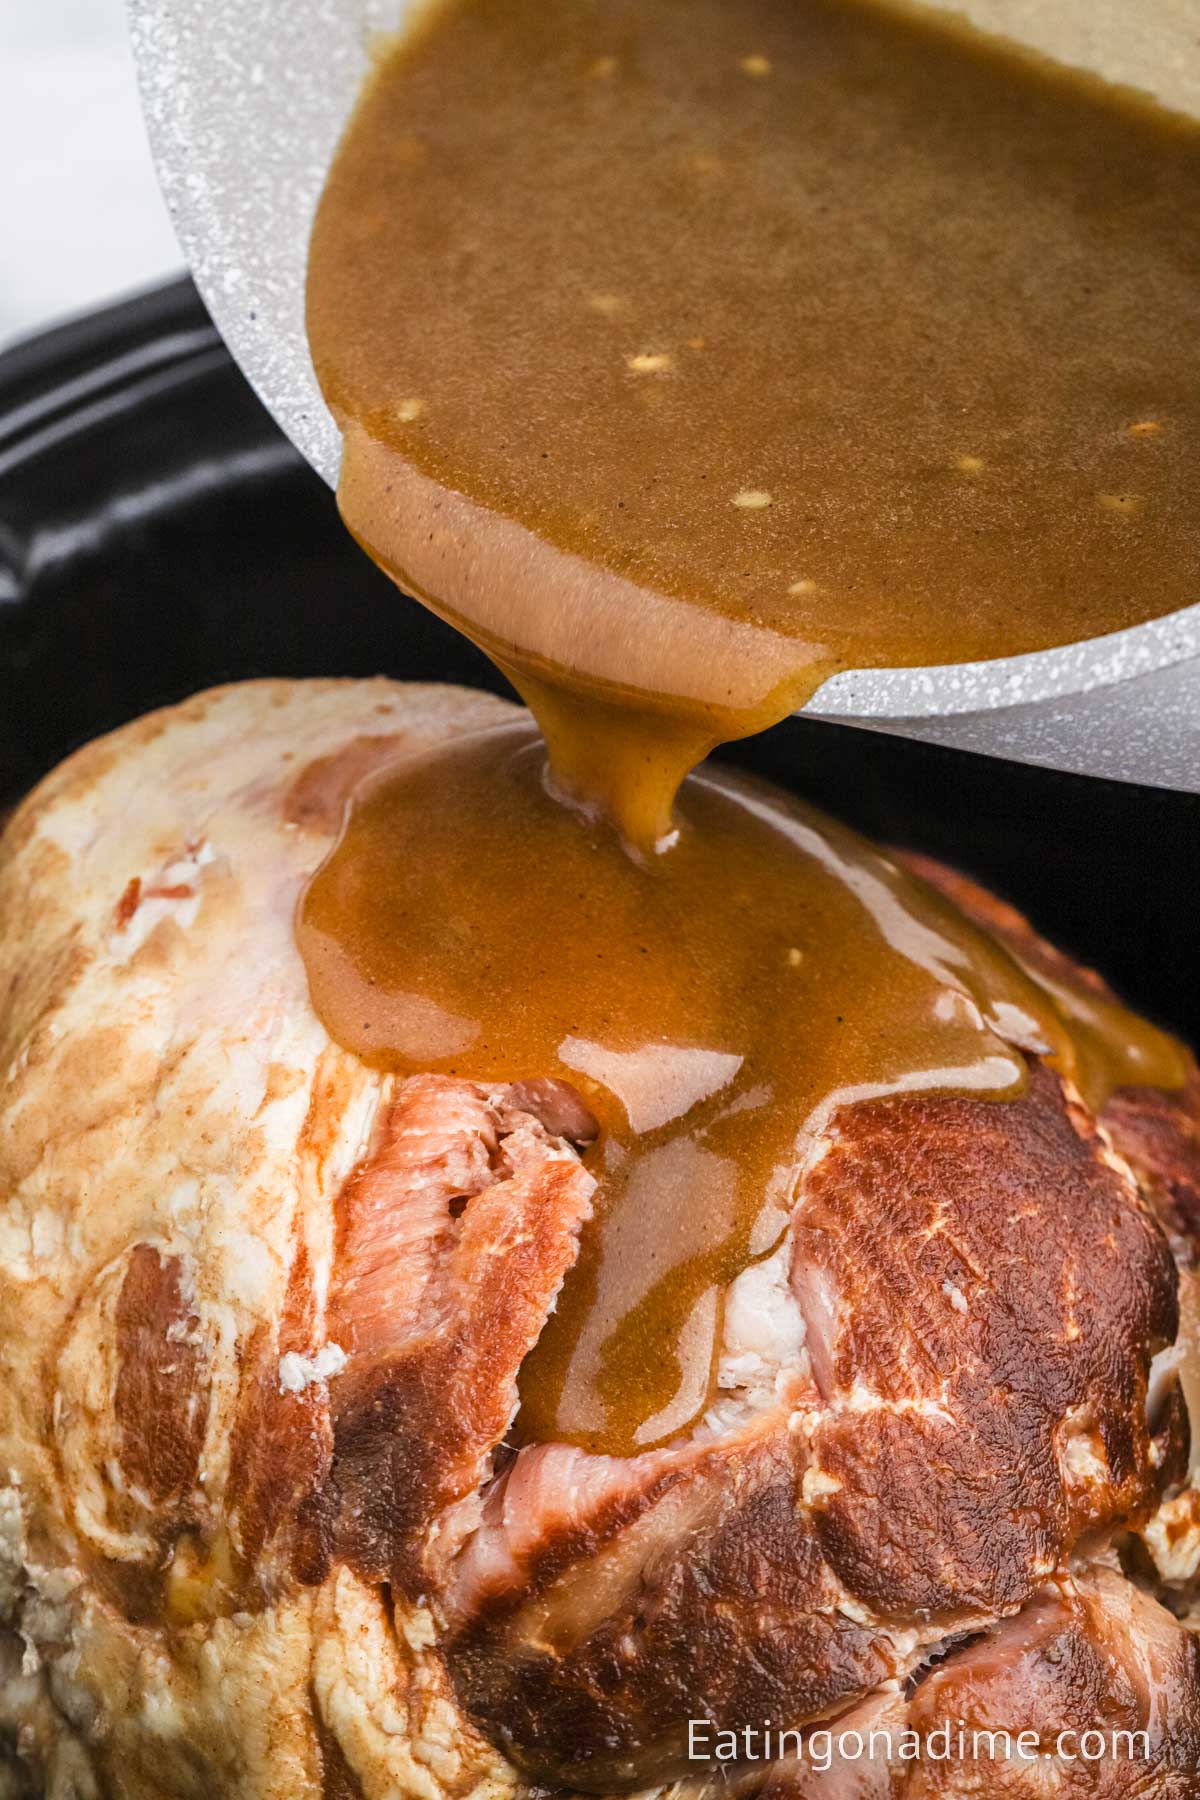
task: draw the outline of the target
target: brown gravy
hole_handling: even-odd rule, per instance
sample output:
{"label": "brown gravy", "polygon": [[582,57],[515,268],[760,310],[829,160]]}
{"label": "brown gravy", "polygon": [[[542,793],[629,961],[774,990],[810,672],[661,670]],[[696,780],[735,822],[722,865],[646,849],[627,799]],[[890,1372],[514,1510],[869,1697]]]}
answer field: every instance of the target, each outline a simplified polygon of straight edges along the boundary
{"label": "brown gravy", "polygon": [[678,841],[649,868],[630,858],[607,823],[584,821],[545,792],[545,748],[529,726],[517,725],[465,739],[429,756],[401,760],[359,789],[341,842],[310,883],[298,926],[315,1005],[336,1039],[372,1064],[405,1072],[444,1070],[496,1082],[551,1075],[573,1083],[602,1126],[589,1160],[601,1181],[595,1216],[558,1306],[523,1373],[520,1433],[625,1455],[692,1426],[707,1408],[721,1332],[723,1290],[749,1262],[768,1255],[783,1232],[798,1171],[838,1103],[916,1088],[1006,1098],[1022,1090],[1026,1065],[1015,1045],[1044,1048],[1097,1109],[1116,1086],[1183,1081],[1186,1067],[1175,1042],[1105,997],[1043,987],[948,903],[849,830],[766,787],[715,769],[690,778],[678,799]]}
{"label": "brown gravy", "polygon": [[805,1155],[840,1102],[915,1089],[1007,1099],[1022,1090],[1025,1049],[1042,1049],[1096,1108],[1116,1086],[1183,1082],[1181,1047],[1107,998],[1033,977],[945,901],[850,832],[775,792],[714,771],[678,783],[715,743],[780,718],[834,668],[990,657],[1094,635],[1196,600],[1200,531],[1192,478],[1200,434],[1200,132],[1145,105],[905,14],[838,0],[463,0],[440,8],[378,67],[338,154],[313,234],[308,316],[316,370],[346,437],[340,501],[348,525],[386,569],[487,648],[529,700],[550,750],[520,725],[399,762],[359,787],[340,842],[310,884],[297,924],[315,1006],[336,1039],[380,1068],[453,1071],[483,1081],[558,1075],[576,1085],[599,1120],[597,1211],[559,1305],[523,1373],[519,1433],[627,1455],[693,1427],[711,1403],[727,1284],[777,1244]]}
{"label": "brown gravy", "polygon": [[630,797],[606,736],[575,738],[569,777],[582,792],[622,811],[628,833],[644,842],[666,827],[672,782],[715,742],[762,727],[841,667],[934,664],[1027,651],[1093,636],[1200,600],[1200,357],[1200,126],[917,13],[835,0],[467,0],[442,6],[377,68],[336,159],[314,232],[307,310],[317,374],[347,437],[340,501],[349,526],[382,564],[497,655],[525,690],[531,675],[665,716],[655,744],[663,779]]}

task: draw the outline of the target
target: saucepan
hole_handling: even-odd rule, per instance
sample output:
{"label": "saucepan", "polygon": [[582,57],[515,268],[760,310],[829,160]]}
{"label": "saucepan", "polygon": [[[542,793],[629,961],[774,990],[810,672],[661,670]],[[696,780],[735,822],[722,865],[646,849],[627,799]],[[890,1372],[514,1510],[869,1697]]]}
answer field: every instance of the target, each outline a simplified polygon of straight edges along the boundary
{"label": "saucepan", "polygon": [[[309,226],[329,162],[367,68],[374,38],[405,28],[427,0],[257,0],[254,5],[211,7],[207,0],[129,0],[145,112],[164,192],[200,291],[234,357],[286,434],[327,482],[336,482],[341,441],[316,385],[307,350],[302,311]],[[1200,602],[1163,618],[1064,648],[988,661],[927,668],[847,671],[829,678],[804,710],[807,715],[1030,763],[1178,789],[1200,791]],[[1170,107],[1200,116],[1200,68],[1191,0],[956,0],[953,11],[1036,52],[1148,91]]]}

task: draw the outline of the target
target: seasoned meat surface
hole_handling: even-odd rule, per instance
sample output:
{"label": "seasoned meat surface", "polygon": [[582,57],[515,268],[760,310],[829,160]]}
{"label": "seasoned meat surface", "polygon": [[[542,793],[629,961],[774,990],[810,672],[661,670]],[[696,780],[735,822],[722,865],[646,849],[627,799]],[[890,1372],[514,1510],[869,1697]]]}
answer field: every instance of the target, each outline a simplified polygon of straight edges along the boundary
{"label": "seasoned meat surface", "polygon": [[[1144,1800],[1191,1800],[1200,1767],[1200,1642],[1149,1596],[1103,1562],[1042,1589],[1021,1613],[947,1653],[905,1690],[884,1690],[825,1728],[817,1727],[799,1755],[790,1751],[763,1769],[732,1763],[719,1774],[679,1784],[677,1800],[885,1800],[924,1800],[977,1794],[991,1800]],[[905,1750],[916,1741],[933,1748],[922,1757]],[[861,1754],[874,1732],[876,1756]]]}
{"label": "seasoned meat surface", "polygon": [[1146,1519],[1156,1504],[1164,1462],[1181,1459],[1182,1415],[1168,1408],[1152,1440],[1145,1403],[1152,1355],[1177,1337],[1175,1278],[1167,1246],[1145,1202],[1048,1070],[1034,1069],[1027,1097],[1011,1104],[905,1096],[848,1108],[799,1192],[790,1278],[805,1318],[813,1384],[743,1429],[608,1467],[567,1448],[523,1450],[457,1564],[449,1658],[468,1706],[517,1759],[547,1777],[562,1770],[577,1785],[681,1772],[688,1704],[723,1727],[765,1718],[794,1723],[851,1703],[880,1680],[903,1677],[926,1644],[1019,1611],[1084,1536]]}
{"label": "seasoned meat surface", "polygon": [[[1200,1491],[1190,1479],[1187,1397],[1197,1398],[1200,1077],[1179,1093],[1120,1092],[1098,1120],[1036,1059],[1024,1098],[1003,1104],[918,1095],[844,1107],[798,1172],[788,1237],[729,1290],[717,1401],[691,1436],[629,1460],[512,1439],[519,1367],[550,1313],[604,1171],[585,1097],[538,1076],[491,1088],[455,1076],[380,1074],[331,1043],[312,1011],[291,928],[298,892],[333,840],[353,784],[394,755],[507,716],[499,700],[392,683],[292,683],[223,689],[131,726],[73,757],[20,808],[0,839],[0,1752],[15,1793],[280,1800],[661,1789],[787,1790],[799,1797],[1076,1794],[1170,1800],[1196,1791],[1200,1697],[1194,1620],[1200,1555]],[[1051,1720],[1149,1732],[1143,1764],[894,1762],[822,1770],[796,1757],[712,1767],[688,1759],[687,1720],[779,1730],[875,1720],[926,1732],[951,1714],[1043,1733]],[[921,866],[961,907],[1061,979],[1091,982],[996,900],[948,871]]]}

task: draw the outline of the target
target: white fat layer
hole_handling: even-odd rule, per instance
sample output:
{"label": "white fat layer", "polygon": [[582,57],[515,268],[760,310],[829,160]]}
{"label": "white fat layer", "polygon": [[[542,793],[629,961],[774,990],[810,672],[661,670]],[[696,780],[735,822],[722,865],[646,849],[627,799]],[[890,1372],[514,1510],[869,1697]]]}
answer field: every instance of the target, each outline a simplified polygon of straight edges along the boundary
{"label": "white fat layer", "polygon": [[1093,1410],[1089,1405],[1073,1407],[1066,1414],[1058,1435],[1060,1468],[1064,1481],[1071,1487],[1106,1483],[1110,1477],[1102,1439],[1096,1426]]}
{"label": "white fat layer", "polygon": [[1183,1344],[1177,1343],[1155,1354],[1151,1361],[1145,1402],[1147,1422],[1152,1429],[1170,1390],[1174,1385],[1186,1362],[1186,1350]]}
{"label": "white fat layer", "polygon": [[1200,1494],[1196,1488],[1190,1487],[1162,1505],[1146,1526],[1143,1536],[1162,1580],[1170,1585],[1187,1586],[1200,1572]]}
{"label": "white fat layer", "polygon": [[722,1346],[718,1370],[718,1397],[706,1414],[699,1434],[721,1436],[745,1423],[749,1417],[781,1403],[787,1388],[806,1373],[805,1322],[790,1285],[792,1247],[789,1233],[771,1256],[745,1269],[732,1284],[726,1295]]}
{"label": "white fat layer", "polygon": [[278,1374],[280,1390],[285,1392],[298,1393],[317,1383],[324,1382],[343,1371],[348,1361],[347,1354],[338,1344],[331,1342],[322,1346],[310,1357],[293,1352],[286,1353],[280,1360]]}
{"label": "white fat layer", "polygon": [[1096,1441],[1089,1436],[1081,1434],[1067,1438],[1063,1448],[1062,1463],[1063,1473],[1070,1484],[1099,1483],[1108,1480],[1108,1468]]}

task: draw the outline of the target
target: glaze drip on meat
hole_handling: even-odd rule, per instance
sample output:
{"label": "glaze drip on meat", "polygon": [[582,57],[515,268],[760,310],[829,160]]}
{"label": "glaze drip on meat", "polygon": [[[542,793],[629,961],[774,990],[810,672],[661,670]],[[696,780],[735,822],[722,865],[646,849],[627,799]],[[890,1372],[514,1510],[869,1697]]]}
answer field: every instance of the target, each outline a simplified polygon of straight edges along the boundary
{"label": "glaze drip on meat", "polygon": [[[410,1075],[433,1068],[480,1082],[512,1082],[534,1070],[577,1088],[601,1128],[587,1161],[600,1189],[556,1306],[522,1370],[521,1440],[566,1441],[600,1454],[629,1455],[696,1430],[719,1399],[728,1292],[736,1281],[780,1252],[795,1195],[836,1111],[854,1102],[908,1091],[1013,1098],[1025,1088],[1025,1052],[1040,1051],[1096,1113],[1119,1087],[1183,1085],[1188,1067],[1180,1045],[1112,1001],[1040,967],[1030,971],[929,886],[846,830],[768,787],[714,771],[691,779],[679,797],[676,844],[650,866],[628,856],[605,823],[582,821],[547,794],[544,752],[527,727],[471,738],[431,758],[401,760],[357,792],[338,846],[309,884],[297,925],[315,1006],[335,1039],[375,1066]],[[383,1274],[405,1254],[385,1248]]]}

